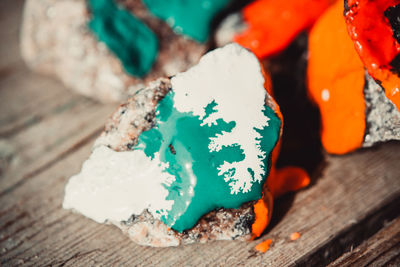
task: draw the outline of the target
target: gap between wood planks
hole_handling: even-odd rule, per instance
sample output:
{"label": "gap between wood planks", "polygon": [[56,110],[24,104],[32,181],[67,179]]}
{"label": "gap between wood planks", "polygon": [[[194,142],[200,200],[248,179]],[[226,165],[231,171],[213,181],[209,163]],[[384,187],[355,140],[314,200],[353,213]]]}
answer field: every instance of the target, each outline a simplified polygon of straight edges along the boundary
{"label": "gap between wood planks", "polygon": [[389,223],[375,235],[363,242],[360,246],[353,248],[342,256],[329,265],[330,267],[341,266],[345,267],[348,266],[400,266],[400,218],[398,218]]}

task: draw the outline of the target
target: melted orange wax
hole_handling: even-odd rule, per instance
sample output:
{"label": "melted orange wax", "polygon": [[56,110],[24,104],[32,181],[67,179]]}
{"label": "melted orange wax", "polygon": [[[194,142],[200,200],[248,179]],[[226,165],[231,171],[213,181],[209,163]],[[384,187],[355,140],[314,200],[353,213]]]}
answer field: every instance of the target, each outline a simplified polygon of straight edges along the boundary
{"label": "melted orange wax", "polygon": [[335,5],[330,8],[326,12],[317,22],[311,31],[309,37],[309,57],[307,73],[307,77],[309,93],[311,97],[320,108],[322,124],[321,140],[324,147],[329,153],[342,154],[352,151],[362,146],[365,127],[365,107],[363,91],[364,83],[364,70],[363,65],[346,30],[345,20],[343,16],[344,7],[342,1],[338,1]]}
{"label": "melted orange wax", "polygon": [[345,13],[348,31],[354,42],[354,45],[369,74],[375,79],[379,81],[385,90],[386,95],[400,110],[400,79],[396,74],[392,73],[390,64],[400,51],[400,45],[393,36],[393,32],[389,20],[385,17],[384,12],[390,7],[400,4],[400,0],[348,0],[347,4],[350,9]]}
{"label": "melted orange wax", "polygon": [[[308,185],[310,181],[308,174],[300,168],[294,167],[287,167],[280,169],[276,169],[275,164],[280,152],[281,141],[279,140],[272,153],[271,169],[263,190],[263,197],[257,201],[254,206],[255,220],[252,226],[253,239],[260,236],[268,225],[271,218],[273,206],[273,199],[287,192],[298,190]],[[269,74],[261,67],[262,72],[265,80],[264,86],[267,92],[272,96],[272,83]],[[281,132],[283,128],[283,117],[278,105],[274,102],[275,109],[274,110],[281,121]]]}
{"label": "melted orange wax", "polygon": [[327,8],[332,4],[334,0],[288,0],[284,1],[270,0],[258,0],[245,7],[243,11],[243,17],[248,27],[246,31],[234,37],[234,41],[251,50],[260,58],[266,57],[281,51],[288,46],[293,39],[302,31],[310,27],[323,12]]}

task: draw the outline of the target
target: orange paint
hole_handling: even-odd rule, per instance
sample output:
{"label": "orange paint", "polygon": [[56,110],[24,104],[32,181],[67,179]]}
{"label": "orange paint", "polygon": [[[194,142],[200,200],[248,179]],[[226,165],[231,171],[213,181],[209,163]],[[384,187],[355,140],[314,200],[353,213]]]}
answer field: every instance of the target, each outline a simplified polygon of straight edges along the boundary
{"label": "orange paint", "polygon": [[284,194],[289,192],[293,192],[305,187],[310,184],[310,178],[306,171],[301,168],[297,167],[290,166],[279,169],[272,168],[269,178],[268,176],[267,184],[270,191],[274,198],[276,198]]}
{"label": "orange paint", "polygon": [[272,240],[271,239],[267,239],[256,246],[255,249],[260,252],[265,253],[269,248],[272,242]]}
{"label": "orange paint", "polygon": [[254,206],[255,220],[252,226],[253,239],[259,237],[263,232],[267,226],[270,220],[272,212],[272,197],[268,196],[265,201],[264,198],[259,199]]}
{"label": "orange paint", "polygon": [[400,45],[393,36],[393,31],[388,19],[385,17],[384,13],[389,7],[393,7],[400,4],[400,0],[348,0],[347,4],[349,8],[345,13],[348,32],[354,43],[354,46],[366,68],[369,74],[375,79],[379,81],[385,90],[386,95],[400,110],[400,79],[396,74],[391,71],[392,68],[391,63],[400,51]]}
{"label": "orange paint", "polygon": [[[259,237],[263,232],[267,226],[270,220],[272,214],[273,202],[273,198],[271,194],[268,189],[267,184],[265,184],[263,192],[263,197],[257,201],[253,207],[255,215],[255,219],[252,225],[252,239]],[[272,84],[271,79],[269,73],[266,72],[261,63],[260,64],[262,73],[265,81],[264,83],[264,87],[269,94],[272,95]],[[276,102],[271,98],[275,107],[274,110],[277,115],[281,121],[281,135],[283,126],[283,118],[278,106]],[[273,155],[279,153],[279,140],[278,143],[275,147],[273,151]],[[274,162],[272,162],[271,165],[274,166]],[[272,170],[275,167],[271,167]]]}
{"label": "orange paint", "polygon": [[354,150],[362,146],[365,129],[365,105],[363,92],[364,82],[364,67],[359,57],[356,52],[352,41],[347,33],[345,21],[343,15],[344,7],[342,1],[338,1],[335,5],[328,9],[324,15],[317,21],[310,33],[309,38],[309,57],[307,73],[307,78],[309,94],[312,99],[320,108],[322,124],[321,140],[324,147],[329,153],[338,154],[343,154]]}
{"label": "orange paint", "polygon": [[294,241],[300,238],[301,236],[299,232],[295,232],[290,235],[290,240]]}
{"label": "orange paint", "polygon": [[268,0],[258,0],[245,7],[243,11],[243,17],[248,27],[246,31],[234,37],[234,41],[251,50],[261,59],[281,51],[289,45],[296,37],[299,33],[309,28],[323,12],[327,8],[333,3],[333,0],[288,0],[284,1]]}
{"label": "orange paint", "polygon": [[[310,181],[308,174],[300,168],[294,167],[288,167],[280,169],[276,169],[275,165],[280,152],[281,142],[280,139],[272,152],[271,169],[263,190],[263,197],[257,201],[253,207],[255,215],[255,219],[252,225],[252,239],[259,237],[267,227],[271,218],[273,207],[273,199],[289,191],[295,191],[308,185]],[[261,69],[265,80],[264,86],[267,92],[272,96],[272,83],[269,75],[261,65]],[[281,119],[281,133],[283,128],[283,116],[277,103],[272,99],[275,113]]]}

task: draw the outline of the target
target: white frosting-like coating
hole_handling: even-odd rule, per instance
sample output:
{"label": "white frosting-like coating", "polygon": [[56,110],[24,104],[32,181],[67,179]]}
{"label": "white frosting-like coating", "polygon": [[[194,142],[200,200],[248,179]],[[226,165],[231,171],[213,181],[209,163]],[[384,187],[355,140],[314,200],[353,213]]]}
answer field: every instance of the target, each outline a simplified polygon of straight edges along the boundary
{"label": "white frosting-like coating", "polygon": [[174,181],[174,177],[162,170],[165,168],[156,157],[152,160],[139,150],[124,152],[117,152],[105,146],[100,146],[95,148],[90,157],[83,165],[81,172],[75,176],[71,177],[65,189],[65,195],[63,207],[69,209],[73,209],[98,222],[103,224],[106,220],[119,221],[128,220],[132,214],[140,214],[147,208],[153,215],[154,217],[159,218],[172,208],[173,200],[166,200],[169,191],[162,185],[169,185]]}
{"label": "white frosting-like coating", "polygon": [[[236,125],[231,132],[225,132],[211,139],[209,146],[210,151],[218,151],[224,146],[239,145],[245,155],[245,159],[239,162],[225,163],[218,167],[219,174],[224,176],[231,188],[231,193],[248,192],[255,181],[261,181],[265,174],[263,161],[266,156],[260,146],[261,135],[256,130],[268,126],[268,119],[263,113],[265,102],[266,92],[264,88],[264,79],[259,61],[251,52],[236,44],[230,44],[224,47],[214,50],[201,58],[200,63],[186,72],[178,74],[171,80],[174,93],[174,107],[181,112],[190,112],[204,120],[205,124],[215,124],[217,119],[222,119],[227,122],[235,121]],[[205,107],[213,101],[218,105],[214,108],[218,111],[213,113],[205,119]],[[254,179],[249,172],[248,167],[254,171]],[[229,169],[236,169],[233,174]]]}

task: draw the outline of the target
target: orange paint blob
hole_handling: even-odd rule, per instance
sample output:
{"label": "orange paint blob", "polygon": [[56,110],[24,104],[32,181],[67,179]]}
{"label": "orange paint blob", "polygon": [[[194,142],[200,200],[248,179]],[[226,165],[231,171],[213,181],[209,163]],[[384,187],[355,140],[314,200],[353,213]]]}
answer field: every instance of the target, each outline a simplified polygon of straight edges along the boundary
{"label": "orange paint blob", "polygon": [[369,74],[375,79],[379,81],[385,90],[386,95],[400,110],[400,79],[397,74],[393,73],[391,63],[400,52],[400,45],[393,36],[393,31],[389,21],[384,12],[389,8],[400,4],[400,0],[348,0],[347,5],[349,9],[345,11],[348,32],[354,43],[354,46],[366,68]]}
{"label": "orange paint blob", "polygon": [[[281,140],[279,140],[272,152],[271,169],[263,190],[263,197],[257,201],[253,207],[255,215],[255,219],[252,225],[252,239],[256,238],[260,236],[269,224],[271,218],[273,207],[273,199],[289,191],[295,191],[308,185],[310,181],[308,174],[303,169],[295,167],[288,167],[280,169],[276,169],[275,165],[280,152]],[[272,84],[270,76],[261,65],[261,70],[265,80],[264,86],[266,90],[271,96],[273,95]],[[277,103],[272,98],[268,100],[273,107],[274,111],[281,121],[281,134],[283,127],[283,116]]]}
{"label": "orange paint blob", "polygon": [[255,249],[260,252],[265,253],[269,248],[272,242],[272,240],[271,239],[267,239],[256,246]]}
{"label": "orange paint blob", "polygon": [[[273,198],[271,194],[268,189],[267,184],[265,184],[263,191],[263,197],[254,204],[253,208],[255,215],[255,219],[252,225],[252,239],[259,237],[263,232],[267,226],[270,220],[272,214],[273,202]],[[264,87],[268,94],[272,95],[272,84],[270,76],[268,72],[267,73],[260,62],[261,71],[265,81],[264,83]],[[280,131],[282,132],[283,124],[283,118],[278,106],[276,102],[271,98],[272,103],[274,107],[273,107],[275,112],[281,121],[281,127]],[[272,153],[273,154],[279,153],[279,140],[278,143],[275,147]],[[274,162],[270,163],[273,167]]]}
{"label": "orange paint blob", "polygon": [[364,67],[354,48],[353,43],[348,34],[343,13],[344,9],[343,2],[339,1],[325,12],[317,22],[309,34],[309,57],[307,73],[307,78],[309,94],[312,99],[319,107],[321,115],[322,125],[321,140],[323,145],[327,152],[335,154],[344,154],[361,147],[363,141],[365,129],[365,106],[363,90],[364,84]]}
{"label": "orange paint blob", "polygon": [[301,236],[299,232],[295,232],[290,235],[290,240],[294,241],[300,238]]}
{"label": "orange paint blob", "polygon": [[274,198],[276,198],[284,194],[289,192],[293,192],[305,187],[310,184],[310,178],[306,171],[301,168],[297,167],[290,166],[279,169],[275,169],[271,170],[271,174],[268,178],[267,183],[268,187],[272,194]]}
{"label": "orange paint blob", "polygon": [[323,12],[327,8],[333,3],[333,0],[288,0],[284,1],[268,0],[258,0],[245,7],[243,11],[243,17],[248,27],[246,31],[235,36],[234,41],[251,50],[261,59],[281,51],[289,45],[296,37],[300,32],[309,28]]}
{"label": "orange paint blob", "polygon": [[267,199],[262,198],[258,200],[254,206],[255,220],[252,226],[253,239],[259,237],[263,232],[267,226],[270,220],[272,212],[272,208],[273,200],[271,195],[268,196],[264,198],[266,198]]}

